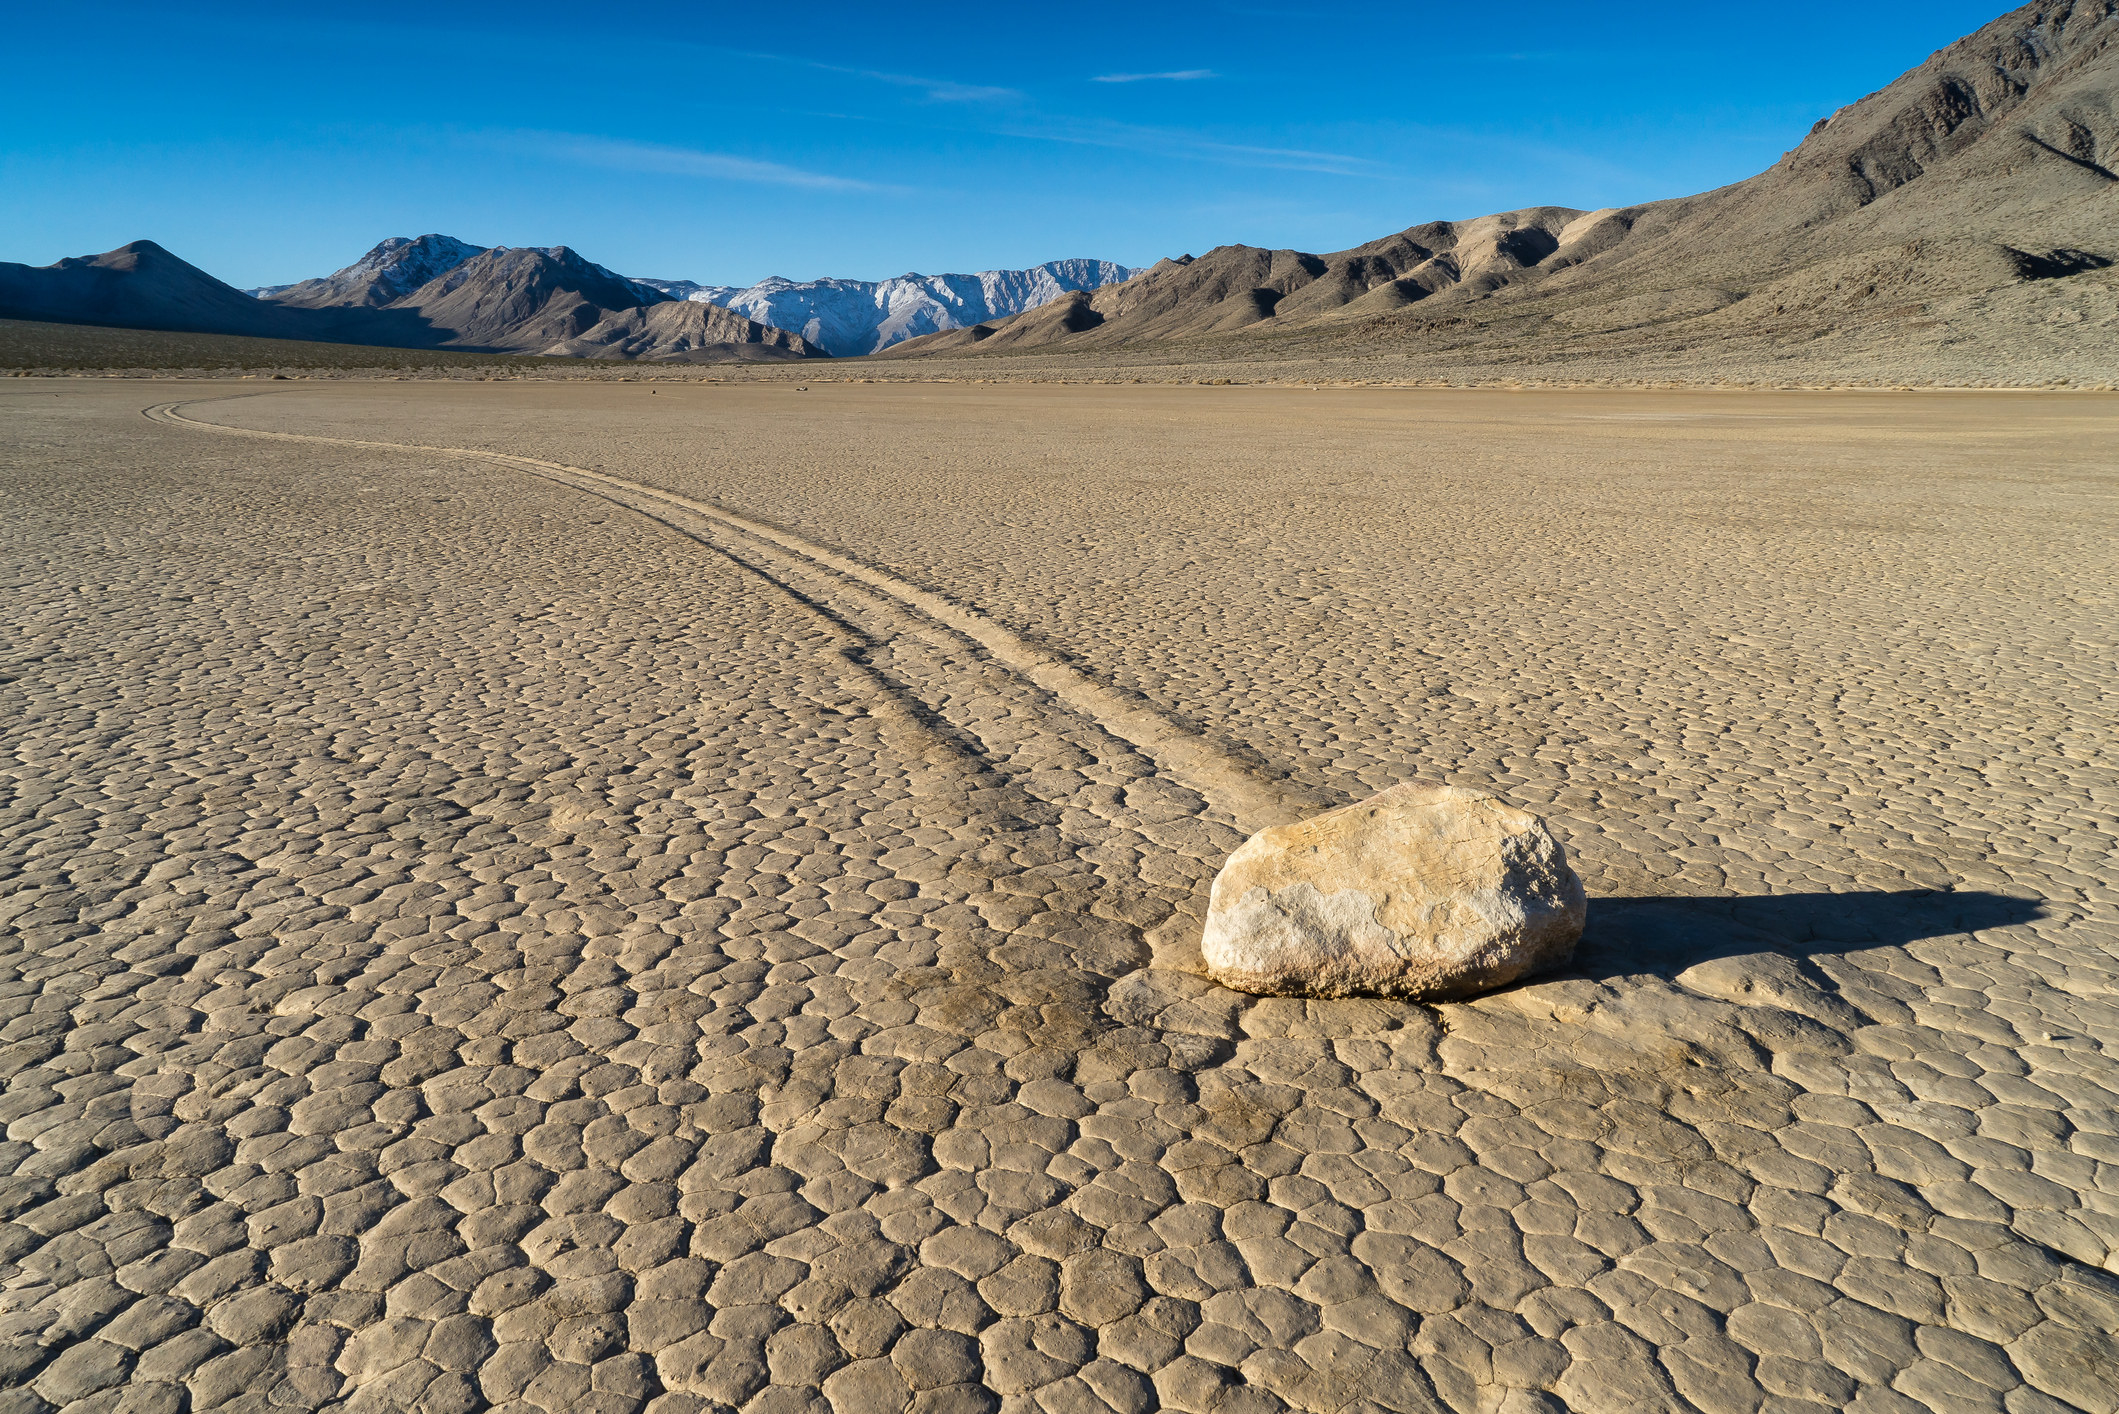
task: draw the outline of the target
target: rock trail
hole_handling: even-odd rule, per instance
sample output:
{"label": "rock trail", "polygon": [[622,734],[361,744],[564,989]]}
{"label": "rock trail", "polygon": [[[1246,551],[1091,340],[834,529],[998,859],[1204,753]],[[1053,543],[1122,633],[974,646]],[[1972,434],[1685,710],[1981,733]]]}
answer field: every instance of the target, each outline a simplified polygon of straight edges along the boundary
{"label": "rock trail", "polygon": [[871,590],[868,602],[895,601],[893,607],[955,631],[1028,680],[1150,756],[1249,831],[1289,821],[1326,803],[1299,787],[1264,779],[1217,744],[1175,722],[1145,702],[1102,683],[1061,658],[1030,643],[972,607],[924,589],[781,529],[696,499],[642,485],[605,472],[487,450],[387,443],[234,427],[184,415],[185,404],[159,404],[147,411],[150,418],[229,434],[475,458],[515,468],[594,492],[637,512],[692,532],[705,531],[716,546],[731,551],[727,531],[740,537],[742,561],[777,583],[787,576],[843,593],[849,585]]}

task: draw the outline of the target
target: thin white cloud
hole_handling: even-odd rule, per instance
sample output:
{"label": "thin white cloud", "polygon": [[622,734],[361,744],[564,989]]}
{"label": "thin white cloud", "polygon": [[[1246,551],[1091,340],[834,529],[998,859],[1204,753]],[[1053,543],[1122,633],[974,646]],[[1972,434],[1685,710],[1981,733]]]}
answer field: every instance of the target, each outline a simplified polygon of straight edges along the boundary
{"label": "thin white cloud", "polygon": [[616,170],[713,179],[826,191],[875,192],[895,189],[878,184],[730,154],[565,133],[516,133],[503,136],[502,144],[515,151]]}
{"label": "thin white cloud", "polygon": [[998,130],[1014,137],[1140,152],[1247,167],[1308,171],[1355,177],[1373,177],[1388,172],[1386,164],[1348,154],[1325,151],[1234,144],[1213,140],[1188,132],[1112,122],[1054,120],[1043,124],[1014,126]]}
{"label": "thin white cloud", "polygon": [[1124,84],[1151,81],[1193,81],[1211,79],[1219,76],[1214,71],[1206,69],[1191,69],[1178,71],[1131,73],[1117,73],[1094,76],[1092,82],[1112,84]]}
{"label": "thin white cloud", "polygon": [[941,102],[974,103],[1012,101],[1024,97],[1019,91],[1003,87],[967,84],[912,75],[904,75],[881,71],[842,68],[819,63],[809,63],[809,67],[823,71],[843,74],[899,87],[918,89],[929,99]]}
{"label": "thin white cloud", "polygon": [[1006,87],[964,83],[953,80],[835,65],[812,59],[768,52],[726,49],[708,45],[690,45],[685,47],[754,61],[785,65],[919,91],[924,97],[937,102],[960,103],[1013,102],[1025,97],[1020,91]]}

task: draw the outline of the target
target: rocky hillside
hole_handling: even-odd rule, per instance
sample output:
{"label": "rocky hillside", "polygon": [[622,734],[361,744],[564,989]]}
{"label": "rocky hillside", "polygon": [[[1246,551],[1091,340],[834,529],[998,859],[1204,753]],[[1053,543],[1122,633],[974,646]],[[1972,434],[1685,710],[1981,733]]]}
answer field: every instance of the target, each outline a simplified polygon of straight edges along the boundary
{"label": "rocky hillside", "polygon": [[547,249],[500,247],[485,251],[440,274],[397,302],[398,307],[414,309],[438,328],[450,331],[452,343],[509,352],[541,352],[553,345],[577,338],[611,314],[668,301],[660,292],[646,291],[564,246]]}
{"label": "rocky hillside", "polygon": [[1586,211],[1551,206],[1419,226],[1329,255],[1231,246],[1160,263],[1126,283],[1067,296],[1022,315],[908,341],[888,351],[898,357],[1187,345],[1272,344],[1277,350],[1490,345],[1556,358],[1647,329],[1704,346],[1734,340],[1808,339],[1891,321],[1949,320],[1962,301],[1996,296],[2023,285],[2108,271],[2119,252],[2119,0],[2037,0],[1942,51],[1889,86],[1825,119],[1772,169],[1719,191],[1627,208]]}
{"label": "rocky hillside", "polygon": [[487,249],[445,235],[429,234],[414,238],[392,237],[381,242],[356,262],[330,275],[293,284],[250,289],[247,293],[288,306],[310,308],[349,306],[381,307],[396,301]]}
{"label": "rocky hillside", "polygon": [[779,361],[823,356],[823,352],[799,335],[753,321],[733,311],[701,301],[675,300],[609,314],[577,337],[555,344],[543,352],[555,356],[642,359],[661,362]]}

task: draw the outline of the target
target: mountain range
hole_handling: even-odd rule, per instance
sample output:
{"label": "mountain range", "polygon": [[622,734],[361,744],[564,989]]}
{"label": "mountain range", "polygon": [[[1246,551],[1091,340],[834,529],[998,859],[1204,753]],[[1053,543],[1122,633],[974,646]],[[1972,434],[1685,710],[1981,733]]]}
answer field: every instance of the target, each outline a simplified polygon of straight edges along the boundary
{"label": "mountain range", "polygon": [[0,317],[381,345],[580,357],[700,362],[866,354],[906,339],[1016,314],[1067,293],[1130,277],[1134,270],[1102,260],[1061,260],[1031,268],[928,277],[912,274],[881,282],[836,279],[796,282],[777,277],[746,287],[624,277],[564,247],[480,247],[443,234],[387,238],[346,268],[302,282],[237,291],[147,241],[41,268],[0,263]]}
{"label": "mountain range", "polygon": [[2025,286],[2080,277],[2104,308],[2119,284],[2119,0],[2035,0],[1950,46],[1885,88],[1819,121],[1803,141],[1763,174],[1702,195],[1597,211],[1547,205],[1460,221],[1432,221],[1335,254],[1234,245],[1159,263],[1126,283],[1069,294],[1024,314],[901,342],[886,357],[1076,352],[1183,346],[1198,358],[1343,350],[1505,350],[1518,361],[1550,360],[1661,341],[1671,349],[1782,345],[1861,334],[1872,343],[1991,335],[2007,320],[2068,316],[2011,293]]}
{"label": "mountain range", "polygon": [[322,278],[246,295],[148,241],[136,241],[100,256],[65,259],[45,268],[0,262],[0,317],[392,347],[684,362],[764,361],[828,356],[804,338],[712,304],[678,300],[587,260],[568,247],[480,248],[441,235],[386,240],[353,265]]}
{"label": "mountain range", "polygon": [[[799,334],[809,344],[838,357],[872,353],[909,338],[1012,316],[1070,293],[1122,281],[1140,272],[1110,261],[1069,258],[1026,269],[929,276],[914,273],[883,281],[828,279],[798,282],[775,276],[751,286],[711,285],[685,280],[619,276],[599,266],[591,267],[605,288],[589,297],[608,295],[610,281],[624,286],[642,308],[664,298],[729,308],[761,325]],[[489,249],[432,233],[418,238],[392,237],[378,244],[357,262],[330,275],[294,284],[254,288],[246,293],[280,304],[305,308],[384,307],[405,300],[430,282],[444,280]]]}
{"label": "mountain range", "polygon": [[838,357],[871,354],[912,338],[1014,316],[1074,292],[1091,291],[1129,279],[1141,271],[1112,262],[1092,259],[1065,259],[1025,269],[928,276],[911,273],[881,282],[831,278],[797,283],[777,276],[744,288],[696,285],[687,282],[642,281],[677,297],[710,302],[736,311],[762,323],[794,331]]}
{"label": "mountain range", "polygon": [[1597,211],[1555,205],[1421,224],[1333,254],[1229,244],[1134,271],[1102,261],[1059,261],[1027,270],[878,281],[772,279],[744,288],[621,276],[564,248],[478,248],[442,235],[390,239],[334,275],[244,295],[147,241],[45,267],[0,264],[0,317],[399,346],[689,362],[874,353],[886,359],[1153,351],[1155,361],[1360,356],[1574,366],[1653,356],[1678,376],[1709,376],[1728,361],[1840,360],[1849,376],[1870,377],[1880,356],[1954,347],[1954,368],[2015,365],[2011,377],[2035,376],[2040,358],[2111,370],[2119,351],[2119,0],[2034,0],[1938,53],[1882,90],[1829,115],[1765,173],[1704,194]]}

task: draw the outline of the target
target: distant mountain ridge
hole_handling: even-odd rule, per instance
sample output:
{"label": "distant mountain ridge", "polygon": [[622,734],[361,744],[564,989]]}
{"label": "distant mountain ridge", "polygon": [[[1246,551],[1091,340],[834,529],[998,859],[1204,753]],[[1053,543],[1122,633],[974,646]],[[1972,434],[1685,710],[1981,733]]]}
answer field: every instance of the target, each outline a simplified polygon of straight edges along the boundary
{"label": "distant mountain ridge", "polygon": [[405,348],[440,348],[552,356],[690,362],[773,360],[829,356],[808,340],[716,306],[683,302],[616,274],[567,248],[484,248],[432,234],[384,241],[352,265],[321,278],[251,296],[225,284],[147,240],[99,256],[70,258],[43,268],[0,262],[0,317]]}
{"label": "distant mountain ridge", "polygon": [[664,278],[627,277],[584,260],[566,247],[479,247],[446,235],[387,238],[353,264],[330,275],[288,285],[259,287],[247,293],[281,305],[314,309],[352,307],[383,308],[404,303],[424,305],[446,297],[458,282],[478,278],[479,260],[509,252],[540,254],[574,267],[576,283],[600,287],[593,300],[609,310],[647,307],[664,299],[701,303],[732,311],[761,325],[798,334],[807,344],[838,357],[872,353],[912,338],[1010,317],[1077,291],[1094,290],[1141,273],[1116,262],[1093,259],[1060,259],[1025,269],[928,276],[913,273],[880,282],[830,278],[799,282],[776,276],[746,287]]}
{"label": "distant mountain ridge", "polygon": [[909,339],[1014,316],[1074,292],[1095,290],[1129,279],[1140,271],[1111,261],[1081,258],[1050,261],[1031,268],[929,276],[912,273],[879,282],[831,278],[798,282],[775,276],[745,288],[650,280],[641,280],[676,297],[723,305],[762,323],[791,330],[840,357],[874,353]]}
{"label": "distant mountain ridge", "polygon": [[746,287],[723,285],[709,285],[687,280],[677,280],[643,277],[631,277],[636,283],[652,288],[677,300],[689,300],[724,305],[727,297],[742,293]]}

